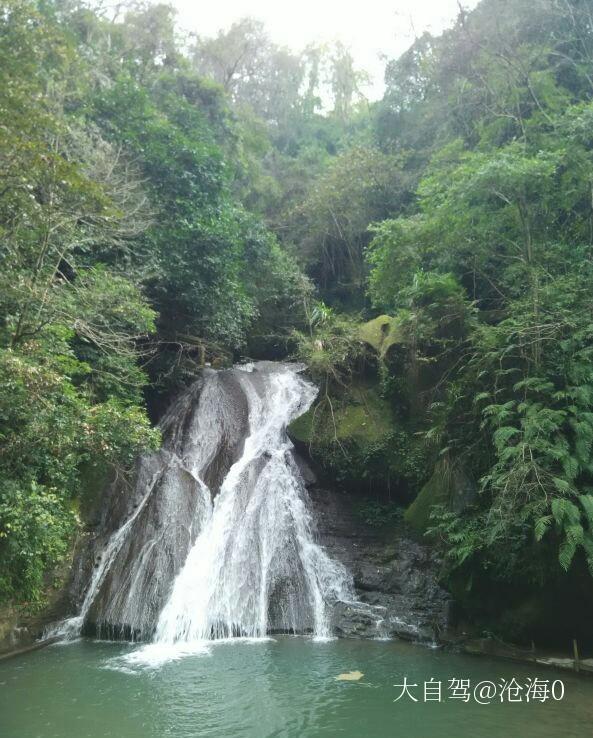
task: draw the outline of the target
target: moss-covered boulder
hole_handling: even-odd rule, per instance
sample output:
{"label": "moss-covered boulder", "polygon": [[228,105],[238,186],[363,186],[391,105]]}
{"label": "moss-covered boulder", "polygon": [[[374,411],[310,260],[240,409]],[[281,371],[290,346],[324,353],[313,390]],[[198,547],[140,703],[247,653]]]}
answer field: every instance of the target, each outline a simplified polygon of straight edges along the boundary
{"label": "moss-covered boulder", "polygon": [[306,444],[311,444],[313,437],[314,415],[314,409],[312,408],[296,419],[288,426],[288,433],[290,437],[294,442]]}
{"label": "moss-covered boulder", "polygon": [[288,431],[293,440],[318,447],[337,442],[345,443],[352,442],[357,444],[376,443],[389,434],[394,426],[390,406],[380,395],[376,387],[371,385],[357,384],[350,387],[343,397],[338,399],[321,398],[319,402],[305,414],[295,420],[289,427]]}
{"label": "moss-covered boulder", "polygon": [[470,502],[475,493],[475,488],[460,466],[452,463],[448,458],[443,458],[437,464],[431,477],[421,489],[416,498],[407,509],[404,515],[405,521],[409,524],[419,533],[423,534],[430,526],[430,518],[433,508],[438,505],[450,511],[459,512]]}
{"label": "moss-covered boulder", "polygon": [[364,495],[384,496],[392,502],[406,502],[419,481],[424,479],[426,465],[421,448],[416,445],[413,436],[394,415],[390,401],[381,395],[378,384],[358,382],[344,389],[339,396],[321,396],[313,408],[290,425],[288,431],[291,438],[300,449],[309,454],[327,483],[337,483],[342,489]]}
{"label": "moss-covered boulder", "polygon": [[372,348],[381,359],[385,359],[392,348],[403,343],[404,339],[402,327],[400,321],[396,318],[391,317],[387,315],[381,315],[363,324],[359,328],[359,337],[361,341]]}

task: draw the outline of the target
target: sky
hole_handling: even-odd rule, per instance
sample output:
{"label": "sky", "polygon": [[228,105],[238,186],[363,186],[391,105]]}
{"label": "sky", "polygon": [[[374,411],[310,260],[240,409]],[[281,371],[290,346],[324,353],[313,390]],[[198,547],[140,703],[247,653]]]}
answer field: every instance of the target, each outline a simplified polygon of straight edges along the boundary
{"label": "sky", "polygon": [[[263,21],[273,41],[299,51],[311,42],[330,42],[338,39],[350,48],[358,66],[371,74],[372,82],[366,93],[369,99],[379,99],[383,90],[384,57],[393,58],[399,55],[426,29],[436,34],[452,24],[458,12],[458,0],[297,0],[289,3],[278,0],[170,0],[178,11],[178,22],[182,29],[204,36],[211,36],[243,17],[250,16]],[[474,8],[479,0],[462,0],[463,8]]]}

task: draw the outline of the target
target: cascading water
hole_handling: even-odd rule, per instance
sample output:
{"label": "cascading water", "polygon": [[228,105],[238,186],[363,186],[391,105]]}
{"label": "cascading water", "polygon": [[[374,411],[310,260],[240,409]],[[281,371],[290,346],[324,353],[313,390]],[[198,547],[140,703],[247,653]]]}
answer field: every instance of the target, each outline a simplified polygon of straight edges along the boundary
{"label": "cascading water", "polygon": [[264,362],[219,372],[210,371],[173,406],[163,422],[164,449],[141,460],[130,509],[124,509],[123,524],[116,527],[106,541],[77,616],[62,626],[62,632],[74,633],[93,624],[98,631],[151,640],[161,644],[179,644],[235,636],[262,637],[271,631],[310,632],[321,638],[330,636],[329,607],[333,602],[354,600],[350,574],[315,542],[305,486],[286,431],[288,424],[311,407],[317,389],[300,375],[297,365]]}
{"label": "cascading water", "polygon": [[189,641],[238,635],[262,637],[270,628],[295,631],[311,628],[319,636],[329,635],[325,601],[340,596],[347,582],[344,570],[329,559],[312,538],[310,517],[306,506],[304,485],[291,454],[292,445],[286,435],[286,425],[310,406],[317,392],[293,371],[286,370],[269,374],[264,393],[260,394],[248,375],[241,379],[248,400],[250,433],[245,442],[242,456],[231,468],[214,503],[213,510],[174,584],[172,594],[159,619],[155,639],[161,642]]}

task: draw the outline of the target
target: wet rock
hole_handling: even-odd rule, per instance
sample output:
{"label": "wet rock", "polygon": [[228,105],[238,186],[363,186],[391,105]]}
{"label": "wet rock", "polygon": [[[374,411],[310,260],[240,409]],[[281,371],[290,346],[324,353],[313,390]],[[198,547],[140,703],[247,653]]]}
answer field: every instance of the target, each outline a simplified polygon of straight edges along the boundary
{"label": "wet rock", "polygon": [[392,637],[431,642],[447,629],[450,596],[438,585],[437,574],[439,563],[430,547],[413,539],[403,523],[390,532],[388,537],[364,523],[354,511],[353,499],[350,495],[313,487],[308,492],[316,514],[319,540],[331,556],[341,561],[352,572],[358,603],[339,603],[333,607],[332,622],[336,634],[343,637],[375,638]]}
{"label": "wet rock", "polygon": [[304,457],[304,456],[293,450],[293,457],[305,484],[308,490],[309,489],[317,484],[317,477],[310,465]]}
{"label": "wet rock", "polygon": [[381,621],[380,614],[376,609],[362,606],[356,603],[337,603],[333,609],[332,618],[332,622],[335,633],[341,637],[376,638],[381,636]]}

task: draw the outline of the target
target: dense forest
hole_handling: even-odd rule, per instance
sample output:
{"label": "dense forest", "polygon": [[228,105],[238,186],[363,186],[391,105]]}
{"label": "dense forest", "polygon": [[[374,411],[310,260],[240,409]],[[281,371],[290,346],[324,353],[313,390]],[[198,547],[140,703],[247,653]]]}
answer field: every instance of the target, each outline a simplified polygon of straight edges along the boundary
{"label": "dense forest", "polygon": [[335,485],[360,497],[360,513],[368,523],[388,528],[400,519],[440,553],[443,579],[467,621],[518,640],[586,632],[593,599],[593,5],[589,0],[484,0],[439,37],[424,33],[401,57],[386,63],[384,99],[369,104],[362,93],[366,76],[343,45],[311,45],[299,53],[276,45],[259,22],[246,18],[214,38],[182,34],[168,5],[130,5],[113,16],[77,0],[7,0],[0,15],[0,460],[0,600],[28,608],[42,607],[56,566],[67,558],[91,504],[108,479],[130,475],[136,455],[160,444],[156,423],[170,400],[206,364],[219,368],[249,358],[302,360],[320,389],[318,401],[290,430]]}

